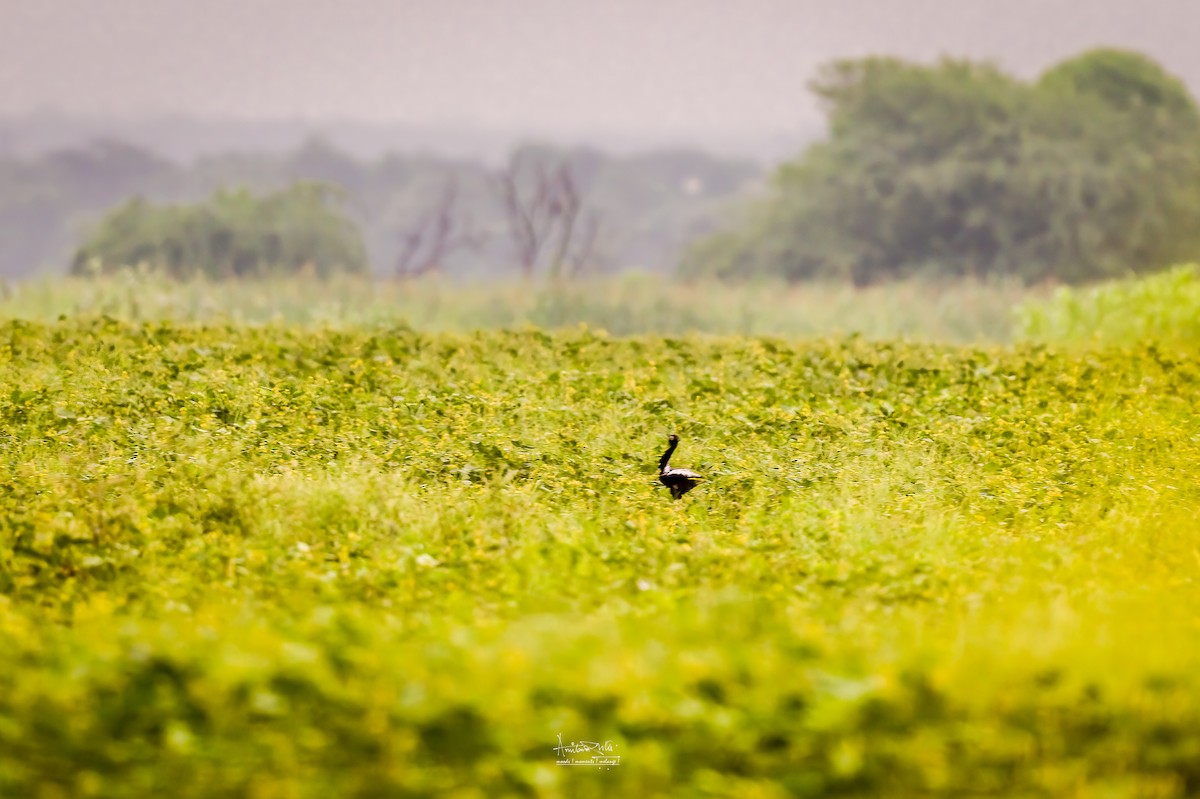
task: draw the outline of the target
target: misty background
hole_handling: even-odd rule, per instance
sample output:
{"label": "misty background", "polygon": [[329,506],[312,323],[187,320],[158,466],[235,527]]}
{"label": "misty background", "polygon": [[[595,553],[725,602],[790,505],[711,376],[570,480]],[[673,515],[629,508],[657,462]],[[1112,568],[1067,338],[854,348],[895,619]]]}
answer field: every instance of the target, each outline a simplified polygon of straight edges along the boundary
{"label": "misty background", "polygon": [[[2,0],[0,9],[0,273],[8,277],[65,273],[80,242],[106,212],[133,197],[196,202],[223,188],[279,189],[299,180],[317,180],[344,188],[346,213],[360,226],[374,271],[393,272],[409,238],[452,187],[457,215],[502,239],[505,219],[494,201],[495,178],[518,152],[526,164],[570,163],[598,230],[589,257],[599,269],[671,272],[687,244],[715,232],[744,198],[760,195],[776,167],[826,135],[824,109],[806,86],[824,63],[882,53],[926,64],[945,54],[990,63],[1023,80],[1091,47],[1116,46],[1144,53],[1195,93],[1200,89],[1200,55],[1193,46],[1200,5],[1186,0],[1067,0],[867,2],[863,0],[723,3],[710,0],[600,3],[539,0],[420,2],[217,0],[200,4],[138,0],[27,2]],[[457,272],[486,275],[499,256],[495,244],[458,253]]]}

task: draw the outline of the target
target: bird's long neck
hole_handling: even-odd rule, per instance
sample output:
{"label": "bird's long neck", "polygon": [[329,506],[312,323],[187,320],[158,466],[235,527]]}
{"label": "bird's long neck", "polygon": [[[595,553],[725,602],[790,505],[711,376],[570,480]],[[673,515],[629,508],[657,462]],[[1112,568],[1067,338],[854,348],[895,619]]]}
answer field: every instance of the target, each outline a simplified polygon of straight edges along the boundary
{"label": "bird's long neck", "polygon": [[668,447],[661,457],[660,462],[660,473],[665,472],[669,461],[678,444],[677,440],[670,442]]}

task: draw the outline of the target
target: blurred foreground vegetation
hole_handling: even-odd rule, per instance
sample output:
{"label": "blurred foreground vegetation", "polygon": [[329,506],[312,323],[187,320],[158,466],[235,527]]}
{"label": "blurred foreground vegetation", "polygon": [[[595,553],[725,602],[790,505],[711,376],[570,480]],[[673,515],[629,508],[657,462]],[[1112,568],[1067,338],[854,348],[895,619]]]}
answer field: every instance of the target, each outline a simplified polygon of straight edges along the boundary
{"label": "blurred foreground vegetation", "polygon": [[1187,264],[1143,278],[1109,282],[1081,288],[1061,287],[1048,297],[1031,298],[1018,308],[1016,329],[1019,336],[1033,340],[1117,344],[1140,340],[1200,342],[1200,264]]}
{"label": "blurred foreground vegetation", "polygon": [[[402,326],[328,328],[71,319],[0,324],[0,796],[209,797],[448,796],[464,797],[1191,796],[1200,788],[1200,570],[1194,536],[1200,505],[1199,359],[1194,342],[1123,342],[1120,346],[984,348],[868,341],[647,335],[618,340],[591,331],[418,333]],[[710,479],[680,503],[654,487],[655,460],[671,430],[684,437],[676,460]],[[558,739],[610,742],[621,763],[609,768],[556,766]]]}
{"label": "blurred foreground vegetation", "polygon": [[171,279],[143,270],[126,270],[98,279],[71,278],[0,284],[0,318],[48,322],[64,317],[109,317],[130,322],[153,321],[354,327],[405,326],[422,331],[468,331],[533,327],[551,330],[584,326],[614,335],[705,333],[800,337],[858,334],[876,340],[892,338],[959,343],[1002,343],[1020,341],[1119,343],[1143,339],[1200,342],[1200,266],[1188,263],[1157,274],[1076,287],[1027,287],[1015,282],[911,280],[861,288],[818,282],[793,285],[764,282],[735,285],[703,281],[677,284],[653,275],[631,274],[611,278],[564,281],[461,283],[436,279],[382,281],[344,275],[322,280],[312,275],[243,280]]}
{"label": "blurred foreground vegetation", "polygon": [[130,321],[161,321],[314,324],[341,326],[404,324],[423,331],[466,331],[527,326],[555,329],[585,325],[614,335],[703,333],[787,336],[792,337],[858,333],[872,338],[903,337],[945,341],[1007,341],[1013,333],[1013,307],[1023,300],[1049,295],[1047,290],[1026,288],[1014,283],[971,281],[913,281],[869,288],[819,283],[790,286],[772,281],[733,287],[710,281],[680,285],[654,275],[628,274],[619,277],[563,281],[461,283],[436,279],[381,281],[344,276],[326,280],[299,277],[227,281],[196,278],[180,282],[142,270],[126,270],[102,279],[57,279],[12,283],[0,290],[0,317],[51,322],[61,316],[103,315]]}
{"label": "blurred foreground vegetation", "polygon": [[614,335],[707,333],[800,337],[858,334],[871,339],[904,338],[929,341],[1006,343],[1020,340],[1117,343],[1139,339],[1200,341],[1200,266],[1190,263],[1150,276],[1105,282],[1086,287],[1027,287],[1014,282],[913,280],[860,288],[818,282],[790,285],[763,282],[733,286],[703,281],[678,285],[653,275],[631,274],[613,278],[566,281],[459,283],[436,279],[384,281],[348,276],[317,279],[314,274],[244,280],[170,279],[150,271],[127,269],[99,279],[69,278],[0,284],[0,318],[48,322],[64,317],[105,316],[120,320],[207,323],[326,325],[336,327],[404,325],[422,331],[466,331],[531,327],[559,329],[582,325]]}

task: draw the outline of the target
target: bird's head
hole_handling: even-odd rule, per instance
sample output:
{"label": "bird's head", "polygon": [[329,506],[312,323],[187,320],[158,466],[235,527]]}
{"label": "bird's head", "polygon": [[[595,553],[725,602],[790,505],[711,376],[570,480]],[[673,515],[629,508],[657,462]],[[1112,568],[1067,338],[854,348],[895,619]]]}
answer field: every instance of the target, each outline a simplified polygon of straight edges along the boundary
{"label": "bird's head", "polygon": [[668,442],[672,444],[677,444],[680,438],[675,434],[669,434],[668,438]]}

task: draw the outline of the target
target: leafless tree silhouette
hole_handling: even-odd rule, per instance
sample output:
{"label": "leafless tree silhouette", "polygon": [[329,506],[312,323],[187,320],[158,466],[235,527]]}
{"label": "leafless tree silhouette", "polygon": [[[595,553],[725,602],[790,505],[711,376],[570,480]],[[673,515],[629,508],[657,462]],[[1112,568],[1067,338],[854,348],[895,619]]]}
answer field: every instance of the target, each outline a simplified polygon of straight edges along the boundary
{"label": "leafless tree silhouette", "polygon": [[594,209],[590,209],[583,214],[582,225],[577,238],[577,243],[572,252],[567,255],[565,265],[569,267],[569,277],[581,277],[587,270],[595,267],[597,258],[597,243],[602,225],[602,218],[600,212]]}
{"label": "leafless tree silhouette", "polygon": [[486,234],[474,228],[470,214],[457,214],[458,186],[455,178],[448,178],[436,204],[429,210],[419,216],[402,234],[402,246],[396,260],[395,276],[400,279],[414,278],[440,270],[447,256],[458,250],[478,250],[486,242]]}
{"label": "leafless tree silhouette", "polygon": [[[582,232],[577,226],[583,206],[576,180],[568,163],[564,162],[552,169],[541,161],[528,166],[520,154],[514,154],[508,165],[494,176],[494,182],[505,213],[507,224],[519,267],[523,276],[529,279],[535,275],[544,252],[552,248],[549,265],[550,276],[576,276],[584,270],[592,257],[599,229],[599,214],[593,210],[584,215]],[[533,173],[526,178],[525,172]]]}

